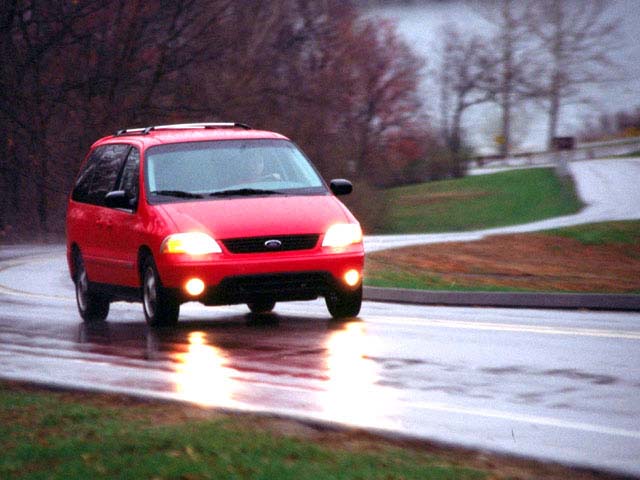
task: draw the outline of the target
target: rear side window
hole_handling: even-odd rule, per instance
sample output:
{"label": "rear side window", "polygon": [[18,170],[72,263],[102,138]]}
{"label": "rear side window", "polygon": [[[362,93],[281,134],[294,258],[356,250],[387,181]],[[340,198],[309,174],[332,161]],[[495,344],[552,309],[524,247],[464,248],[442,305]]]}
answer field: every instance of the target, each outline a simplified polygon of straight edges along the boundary
{"label": "rear side window", "polygon": [[114,189],[122,167],[123,162],[130,148],[129,145],[118,144],[114,145],[107,145],[96,148],[91,155],[79,176],[72,194],[72,199],[79,202],[89,203],[97,205],[104,205],[104,198],[106,194]]}
{"label": "rear side window", "polygon": [[124,166],[119,185],[118,190],[124,190],[127,194],[128,198],[133,199],[138,197],[139,173],[140,155],[138,149],[134,147],[130,151]]}
{"label": "rear side window", "polygon": [[79,202],[88,202],[89,191],[94,172],[99,160],[99,149],[96,149],[88,159],[78,177],[72,193],[72,200]]}

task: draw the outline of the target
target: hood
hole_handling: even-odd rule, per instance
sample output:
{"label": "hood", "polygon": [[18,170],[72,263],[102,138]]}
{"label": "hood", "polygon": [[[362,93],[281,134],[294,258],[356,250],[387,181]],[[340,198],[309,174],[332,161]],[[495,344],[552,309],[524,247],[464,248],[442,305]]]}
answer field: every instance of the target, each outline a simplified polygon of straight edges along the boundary
{"label": "hood", "polygon": [[161,208],[166,212],[175,224],[178,232],[199,231],[207,232],[217,239],[221,239],[290,234],[322,234],[334,223],[355,221],[353,217],[339,200],[329,194],[321,196],[290,196],[220,199],[162,204]]}

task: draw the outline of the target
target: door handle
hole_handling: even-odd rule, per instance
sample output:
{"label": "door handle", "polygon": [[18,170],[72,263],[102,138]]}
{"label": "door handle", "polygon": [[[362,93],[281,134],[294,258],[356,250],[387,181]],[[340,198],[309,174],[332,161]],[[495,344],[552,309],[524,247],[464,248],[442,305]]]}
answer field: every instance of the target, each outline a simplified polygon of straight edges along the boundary
{"label": "door handle", "polygon": [[112,229],[113,225],[113,222],[109,220],[98,220],[97,219],[96,224],[99,228],[103,228]]}

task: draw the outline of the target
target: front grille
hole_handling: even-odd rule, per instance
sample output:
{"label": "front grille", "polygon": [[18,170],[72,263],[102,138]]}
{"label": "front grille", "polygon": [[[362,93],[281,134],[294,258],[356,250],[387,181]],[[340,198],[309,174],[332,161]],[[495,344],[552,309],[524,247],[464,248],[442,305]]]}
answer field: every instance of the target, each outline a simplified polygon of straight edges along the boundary
{"label": "front grille", "polygon": [[227,277],[216,287],[209,292],[204,301],[209,305],[243,303],[267,299],[273,301],[308,300],[316,298],[320,295],[325,295],[334,288],[333,280],[330,274],[326,272],[293,272],[289,273],[265,274]]}
{"label": "front grille", "polygon": [[[309,234],[305,235],[282,235],[242,238],[221,240],[225,247],[232,253],[257,253],[287,251],[304,250],[315,248],[319,238],[319,234]],[[272,244],[280,242],[280,246],[273,247],[266,246],[270,243]],[[269,242],[275,240],[278,242]]]}
{"label": "front grille", "polygon": [[326,290],[330,282],[328,274],[321,272],[303,272],[299,273],[267,274],[258,275],[229,277],[225,279],[221,283],[220,287],[234,293],[247,294],[245,293],[275,294],[285,291],[310,291],[317,292]]}

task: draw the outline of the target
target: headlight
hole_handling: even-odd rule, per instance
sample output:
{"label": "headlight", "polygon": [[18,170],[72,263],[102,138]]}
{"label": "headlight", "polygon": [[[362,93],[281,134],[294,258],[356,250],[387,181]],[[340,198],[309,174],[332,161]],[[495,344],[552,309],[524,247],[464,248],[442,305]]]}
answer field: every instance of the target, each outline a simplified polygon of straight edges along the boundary
{"label": "headlight", "polygon": [[161,246],[161,253],[170,253],[194,255],[201,255],[213,253],[223,253],[217,242],[210,236],[204,233],[198,232],[185,233],[173,234],[165,238]]}
{"label": "headlight", "polygon": [[362,232],[361,227],[357,224],[335,224],[328,229],[325,235],[322,245],[324,247],[330,247],[339,248],[362,242]]}

